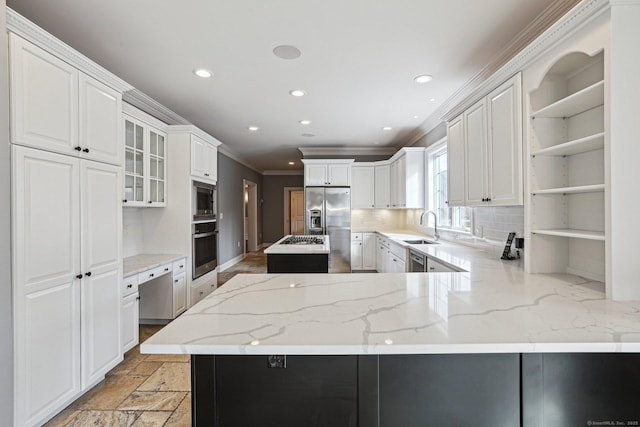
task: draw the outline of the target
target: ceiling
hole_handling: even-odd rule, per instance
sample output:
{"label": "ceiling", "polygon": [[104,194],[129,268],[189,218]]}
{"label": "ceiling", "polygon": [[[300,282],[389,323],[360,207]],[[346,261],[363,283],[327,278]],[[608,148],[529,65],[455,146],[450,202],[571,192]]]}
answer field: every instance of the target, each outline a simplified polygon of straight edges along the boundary
{"label": "ceiling", "polygon": [[[7,5],[138,89],[224,143],[233,154],[258,171],[301,169],[299,147],[397,147],[411,143],[424,130],[424,121],[437,112],[438,107],[491,62],[529,24],[559,0],[326,0],[320,2],[305,0],[185,0],[178,2],[163,0],[7,0]],[[279,45],[293,45],[302,52],[298,59],[281,59],[272,52]],[[210,79],[197,78],[192,70],[202,67],[214,72]],[[433,76],[432,82],[417,84],[413,78],[424,73]],[[293,97],[288,93],[296,88],[307,92],[304,97]],[[311,124],[301,125],[300,120],[311,120]],[[247,130],[256,125],[259,131]]]}

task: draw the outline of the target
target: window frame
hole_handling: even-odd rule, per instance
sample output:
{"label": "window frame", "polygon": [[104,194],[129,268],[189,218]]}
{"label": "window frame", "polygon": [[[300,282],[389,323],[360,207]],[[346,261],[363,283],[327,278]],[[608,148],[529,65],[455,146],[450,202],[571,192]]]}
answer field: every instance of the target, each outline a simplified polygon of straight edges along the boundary
{"label": "window frame", "polygon": [[[435,203],[434,178],[434,157],[440,155],[446,151],[448,156],[447,137],[443,137],[425,149],[425,155],[425,212],[429,210],[434,211],[438,215],[438,208]],[[440,209],[449,209],[451,220],[451,225],[443,225],[443,221],[438,216],[438,228],[446,231],[463,234],[471,234],[473,227],[473,213],[470,207],[442,207],[441,205]],[[460,224],[463,216],[461,209],[469,209],[468,216],[470,220],[469,228],[466,228]],[[430,214],[426,219],[422,227],[428,230],[433,230],[433,222],[432,217]],[[455,216],[459,218],[455,222]]]}

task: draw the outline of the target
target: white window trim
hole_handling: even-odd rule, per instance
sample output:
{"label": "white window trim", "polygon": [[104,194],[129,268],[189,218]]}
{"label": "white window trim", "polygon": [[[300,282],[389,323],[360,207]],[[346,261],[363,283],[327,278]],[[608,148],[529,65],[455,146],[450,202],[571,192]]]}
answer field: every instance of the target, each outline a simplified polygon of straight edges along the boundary
{"label": "white window trim", "polygon": [[[424,200],[425,200],[424,211],[433,210],[431,206],[433,202],[431,188],[432,165],[431,158],[433,154],[447,147],[447,137],[445,136],[426,148],[425,152],[425,192],[426,192]],[[474,216],[472,212],[471,219],[471,226],[469,231],[459,228],[448,226],[444,226],[438,225],[438,229],[441,230],[458,235],[472,235]],[[426,224],[418,225],[432,235],[435,232],[434,227],[429,226],[431,215],[426,220]]]}

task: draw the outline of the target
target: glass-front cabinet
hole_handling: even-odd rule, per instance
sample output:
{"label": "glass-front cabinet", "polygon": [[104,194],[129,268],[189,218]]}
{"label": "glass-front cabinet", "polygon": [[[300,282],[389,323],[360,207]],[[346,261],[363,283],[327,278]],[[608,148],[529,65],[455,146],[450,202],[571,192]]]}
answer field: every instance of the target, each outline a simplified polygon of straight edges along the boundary
{"label": "glass-front cabinet", "polygon": [[[166,133],[128,114],[123,114],[125,135],[125,172],[123,202],[124,207],[166,207]],[[138,111],[136,115],[145,114]]]}

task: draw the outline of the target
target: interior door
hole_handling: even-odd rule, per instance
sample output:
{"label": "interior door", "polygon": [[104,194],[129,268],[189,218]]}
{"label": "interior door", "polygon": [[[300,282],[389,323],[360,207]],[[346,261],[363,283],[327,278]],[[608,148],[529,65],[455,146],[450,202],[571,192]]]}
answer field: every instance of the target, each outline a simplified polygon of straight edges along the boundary
{"label": "interior door", "polygon": [[304,219],[305,221],[304,208],[305,205],[304,200],[304,192],[300,190],[301,191],[290,191],[290,229],[291,234],[304,234]]}

